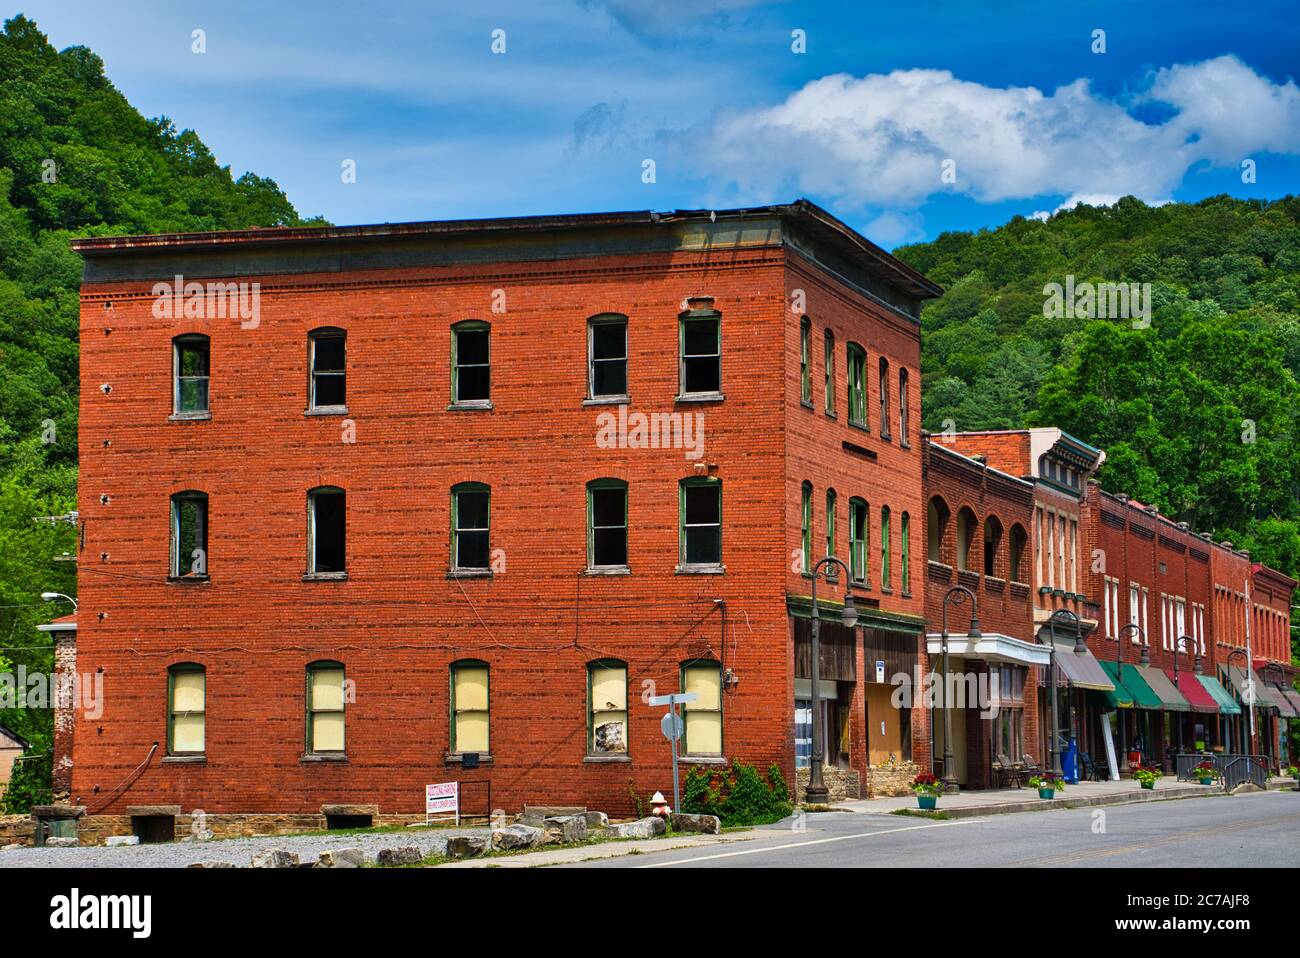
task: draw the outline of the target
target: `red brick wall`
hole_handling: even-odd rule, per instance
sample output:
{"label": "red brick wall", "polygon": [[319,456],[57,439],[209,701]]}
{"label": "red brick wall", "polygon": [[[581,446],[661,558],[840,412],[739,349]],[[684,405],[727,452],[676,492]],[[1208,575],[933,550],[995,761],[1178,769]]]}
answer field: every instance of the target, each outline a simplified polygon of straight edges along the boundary
{"label": "red brick wall", "polygon": [[[317,811],[321,802],[376,801],[384,812],[419,811],[426,782],[492,779],[492,805],[515,809],[525,802],[589,802],[616,812],[630,808],[629,779],[641,795],[671,788],[669,750],[658,729],[661,710],[640,703],[643,682],[675,692],[680,662],[703,654],[721,658],[742,680],[724,704],[727,756],[792,768],[789,649],[783,587],[788,580],[788,545],[765,531],[781,528],[784,416],[779,402],[786,277],[779,249],[740,259],[687,253],[563,263],[372,271],[340,275],[245,276],[262,284],[260,324],[154,319],[149,282],[83,290],[80,510],[85,520],[78,668],[105,671],[105,714],[77,731],[72,791],[78,801],[115,812],[127,804],[175,802],[209,811]],[[607,310],[629,314],[631,410],[703,413],[706,467],[724,481],[724,576],[678,575],[678,481],[697,472],[681,450],[608,450],[594,445],[599,408],[584,408],[587,317]],[[685,296],[711,295],[722,314],[724,403],[676,407],[678,314]],[[466,773],[448,764],[448,663],[469,656],[491,663],[492,766]],[[344,661],[357,695],[347,712],[347,764],[304,763],[304,665],[319,658]],[[492,548],[505,550],[506,571],[490,580],[448,580],[449,488],[466,479],[492,484]],[[585,763],[586,662],[605,656],[629,662],[630,763]],[[630,577],[584,577],[586,481],[609,475],[630,482]],[[322,483],[342,486],[348,494],[348,581],[304,583],[305,491]],[[207,666],[207,764],[165,764],[167,666],[184,660]],[[304,417],[307,331],[323,324],[347,328],[349,415],[357,441],[342,442],[343,417]],[[492,412],[449,412],[449,325],[466,317],[492,320]],[[209,584],[168,584],[168,496],[188,488],[210,495]],[[213,420],[171,423],[171,338],[186,331],[211,335]],[[157,742],[160,753],[119,799],[112,794]],[[507,289],[508,312],[489,312],[495,288]],[[726,599],[731,632],[724,639],[717,599]],[[486,797],[467,787],[465,806],[480,808]]]}
{"label": "red brick wall", "polygon": [[[849,562],[849,501],[858,496],[868,503],[870,516],[869,587],[853,587],[855,601],[864,611],[871,607],[920,617],[923,613],[924,527],[921,487],[919,328],[845,287],[799,256],[790,256],[785,279],[788,303],[804,302],[804,312],[787,308],[785,322],[786,524],[786,592],[798,596],[810,596],[810,579],[800,571],[803,481],[812,482],[812,562],[826,556],[826,490],[836,490],[835,554]],[[866,348],[866,392],[867,430],[848,425],[847,344],[852,341]],[[851,767],[865,772],[868,761],[863,682],[867,677],[859,638],[856,667],[858,678],[851,711]],[[810,354],[812,409],[802,404],[800,382],[801,324],[805,314],[811,322]],[[879,418],[879,361],[883,354],[889,364],[891,439],[882,439]],[[881,580],[881,507],[891,508],[891,591],[883,590]],[[824,333],[828,327],[835,336],[834,365],[835,419],[826,414]],[[899,428],[898,372],[902,367],[908,369],[909,434],[905,447]],[[902,514],[910,515],[910,592],[902,591]],[[845,581],[818,584],[819,599],[844,600]],[[874,459],[844,449],[845,442],[871,451]]]}
{"label": "red brick wall", "polygon": [[1030,476],[1032,469],[1030,461],[1029,432],[1022,430],[1004,432],[998,431],[954,433],[935,433],[932,438],[950,448],[969,456],[984,455],[989,466],[1016,477]]}
{"label": "red brick wall", "polygon": [[[1028,586],[1032,557],[1033,487],[967,460],[951,456],[928,444],[925,450],[923,488],[926,505],[935,496],[941,497],[951,513],[940,541],[940,563],[926,563],[925,616],[930,631],[939,632],[945,594],[955,585],[964,585],[976,593],[980,627],[984,633],[998,633],[1030,643],[1035,642],[1030,590]],[[980,788],[990,785],[990,722],[980,717],[977,709],[966,712],[968,783]],[[1038,735],[1037,668],[1030,667],[1025,685],[1024,716],[1024,749],[1035,752]],[[976,517],[970,544],[968,570],[957,570],[958,516],[967,507]],[[992,515],[1002,524],[1002,539],[994,558],[995,577],[984,576],[985,521]],[[1009,579],[1009,554],[1012,530],[1018,524],[1027,534],[1020,583]],[[949,603],[949,632],[965,633],[969,626],[970,609],[964,604]],[[922,749],[928,757],[930,742],[928,726],[918,730],[914,727],[914,755]],[[968,660],[965,669],[982,670],[985,664]],[[940,669],[939,656],[934,656],[930,666]],[[916,735],[924,735],[924,742],[917,742]],[[928,547],[929,527],[923,545]]]}

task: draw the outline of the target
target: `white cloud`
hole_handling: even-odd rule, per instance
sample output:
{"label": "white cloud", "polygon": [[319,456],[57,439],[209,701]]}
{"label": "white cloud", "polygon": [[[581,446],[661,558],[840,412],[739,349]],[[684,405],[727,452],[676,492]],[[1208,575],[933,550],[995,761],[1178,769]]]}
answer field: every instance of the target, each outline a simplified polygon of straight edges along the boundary
{"label": "white cloud", "polygon": [[[693,154],[702,173],[762,202],[798,193],[813,193],[846,208],[908,208],[937,193],[957,192],[987,203],[1055,194],[1069,197],[1065,204],[1110,202],[1128,193],[1153,202],[1169,198],[1189,167],[1201,161],[1232,166],[1255,151],[1300,152],[1300,92],[1293,81],[1275,85],[1232,56],[1192,64],[1180,64],[1156,72],[1137,102],[1158,102],[1172,107],[1172,116],[1155,123],[1134,116],[1123,103],[1094,93],[1087,79],[1078,79],[1047,94],[1033,87],[996,88],[962,80],[945,70],[912,69],[860,77],[837,73],[811,82],[776,106],[719,116],[703,137],[695,131],[689,140],[711,146]],[[955,182],[943,181],[944,160],[955,161]]]}

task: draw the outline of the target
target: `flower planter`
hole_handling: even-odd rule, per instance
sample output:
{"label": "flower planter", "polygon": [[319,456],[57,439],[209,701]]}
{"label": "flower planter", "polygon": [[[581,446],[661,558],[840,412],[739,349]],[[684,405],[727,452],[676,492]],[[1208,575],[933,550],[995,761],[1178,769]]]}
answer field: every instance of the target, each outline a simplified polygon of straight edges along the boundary
{"label": "flower planter", "polygon": [[918,795],[917,798],[920,810],[935,810],[938,796],[934,795]]}
{"label": "flower planter", "polygon": [[1198,779],[1198,780],[1201,785],[1210,785],[1214,784],[1214,779],[1211,777],[1202,777]]}
{"label": "flower planter", "polygon": [[1054,788],[1046,787],[1039,787],[1038,792],[1040,799],[1050,800],[1054,798],[1055,790]]}
{"label": "flower planter", "polygon": [[1140,783],[1142,788],[1148,790],[1153,790],[1155,785],[1154,781],[1144,781]]}

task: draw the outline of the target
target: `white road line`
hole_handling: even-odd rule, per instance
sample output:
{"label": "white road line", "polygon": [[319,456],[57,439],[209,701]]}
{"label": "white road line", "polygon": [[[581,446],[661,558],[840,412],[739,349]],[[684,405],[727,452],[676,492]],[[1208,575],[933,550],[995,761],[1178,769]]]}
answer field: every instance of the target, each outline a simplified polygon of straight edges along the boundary
{"label": "white road line", "polygon": [[661,862],[635,866],[639,868],[654,868],[756,854],[761,854],[830,843],[922,829],[945,827],[975,823],[976,819],[961,819],[953,821],[933,824],[911,826],[832,837],[778,845]]}

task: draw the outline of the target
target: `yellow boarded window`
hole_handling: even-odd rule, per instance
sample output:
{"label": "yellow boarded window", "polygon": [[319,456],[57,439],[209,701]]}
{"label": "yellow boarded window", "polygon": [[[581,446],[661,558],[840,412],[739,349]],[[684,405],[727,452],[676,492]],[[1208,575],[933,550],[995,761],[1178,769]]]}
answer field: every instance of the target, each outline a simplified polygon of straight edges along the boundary
{"label": "yellow boarded window", "polygon": [[489,752],[489,671],[487,665],[475,664],[459,664],[452,667],[452,700],[453,718],[451,747],[453,752]]}
{"label": "yellow boarded window", "polygon": [[625,665],[612,663],[599,663],[589,666],[589,699],[590,703],[589,748],[590,753],[623,753],[627,751],[627,673]]}
{"label": "yellow boarded window", "polygon": [[171,671],[171,702],[170,709],[171,731],[171,745],[170,750],[173,754],[184,753],[202,753],[205,749],[205,674],[202,669],[182,667]]}
{"label": "yellow boarded window", "polygon": [[345,746],[344,697],[344,671],[342,667],[332,666],[316,666],[308,669],[309,749],[314,752],[326,752],[343,751]]}
{"label": "yellow boarded window", "polygon": [[722,741],[721,680],[720,668],[717,663],[705,662],[684,667],[682,679],[684,692],[697,694],[696,700],[684,704],[685,721],[684,738],[684,750],[687,755],[722,755]]}

